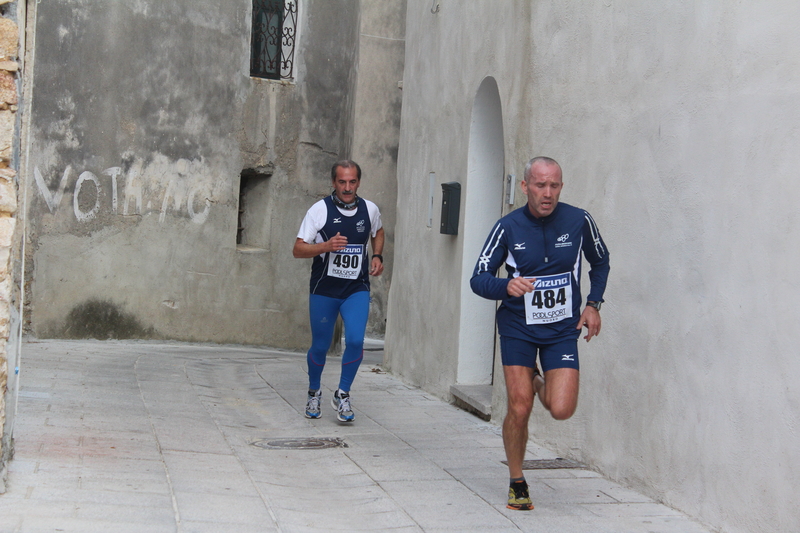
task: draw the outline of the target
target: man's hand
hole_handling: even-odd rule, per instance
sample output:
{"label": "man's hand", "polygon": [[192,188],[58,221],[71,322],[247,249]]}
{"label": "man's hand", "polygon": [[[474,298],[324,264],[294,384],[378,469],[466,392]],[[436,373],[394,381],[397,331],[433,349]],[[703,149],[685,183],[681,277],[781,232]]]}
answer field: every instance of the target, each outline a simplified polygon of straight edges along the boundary
{"label": "man's hand", "polygon": [[587,335],[584,337],[588,343],[593,336],[599,335],[601,328],[601,319],[599,311],[595,308],[587,305],[581,315],[576,329],[582,329],[583,325],[587,327],[588,331]]}
{"label": "man's hand", "polygon": [[337,232],[338,233],[327,242],[330,247],[330,251],[339,251],[343,250],[346,246],[348,241],[346,237]]}
{"label": "man's hand", "polygon": [[510,296],[515,297],[523,296],[526,293],[531,293],[534,289],[533,281],[535,283],[535,278],[528,279],[520,276],[511,279],[507,286],[507,291]]}
{"label": "man's hand", "polygon": [[369,273],[373,276],[378,276],[383,272],[384,268],[383,263],[381,259],[377,257],[373,257],[371,263],[371,267]]}

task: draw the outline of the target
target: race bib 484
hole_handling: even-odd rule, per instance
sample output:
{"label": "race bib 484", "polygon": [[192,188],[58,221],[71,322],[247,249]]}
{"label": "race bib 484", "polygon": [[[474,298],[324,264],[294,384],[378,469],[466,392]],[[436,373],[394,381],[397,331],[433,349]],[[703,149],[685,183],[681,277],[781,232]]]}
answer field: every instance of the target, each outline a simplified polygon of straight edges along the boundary
{"label": "race bib 484", "polygon": [[527,325],[552,323],[572,317],[572,296],[571,273],[567,272],[562,274],[542,276],[535,278],[533,291],[524,295],[526,321]]}

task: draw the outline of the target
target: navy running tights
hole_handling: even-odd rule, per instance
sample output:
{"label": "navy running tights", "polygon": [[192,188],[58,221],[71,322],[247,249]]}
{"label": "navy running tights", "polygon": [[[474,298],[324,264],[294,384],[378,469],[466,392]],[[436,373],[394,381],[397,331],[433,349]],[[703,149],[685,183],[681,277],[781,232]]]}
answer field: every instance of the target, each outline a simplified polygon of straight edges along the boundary
{"label": "navy running tights", "polygon": [[321,386],[321,377],[324,367],[328,350],[332,343],[335,323],[339,313],[343,318],[345,336],[345,348],[342,358],[342,366],[339,389],[349,391],[362,360],[364,339],[369,310],[370,292],[361,290],[344,299],[339,299],[311,294],[309,300],[310,323],[312,332],[312,345],[307,355],[309,382],[309,389],[318,390]]}

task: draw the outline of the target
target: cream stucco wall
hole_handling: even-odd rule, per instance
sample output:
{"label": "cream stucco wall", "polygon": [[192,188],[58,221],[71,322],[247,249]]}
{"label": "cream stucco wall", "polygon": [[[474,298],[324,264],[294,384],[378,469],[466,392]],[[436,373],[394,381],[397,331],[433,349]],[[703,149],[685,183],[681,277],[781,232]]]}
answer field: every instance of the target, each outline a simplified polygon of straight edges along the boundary
{"label": "cream stucco wall", "polygon": [[[466,182],[472,107],[478,87],[488,75],[496,80],[502,107],[506,173],[521,175],[524,163],[533,155],[548,154],[563,163],[565,187],[561,200],[586,208],[595,217],[611,252],[612,269],[603,312],[603,335],[581,348],[582,386],[579,410],[569,422],[553,422],[538,405],[531,423],[532,438],[683,511],[723,532],[796,532],[800,519],[795,489],[800,483],[800,357],[800,337],[791,312],[797,299],[800,225],[798,183],[800,120],[799,4],[776,0],[747,4],[711,0],[700,5],[674,0],[653,2],[442,1],[436,14],[427,0],[409,0],[398,178],[399,204],[395,242],[397,259],[390,293],[386,339],[387,367],[407,380],[445,398],[456,381],[460,316],[475,301],[460,292],[463,252],[464,238],[438,234],[440,182]],[[434,225],[427,228],[430,172],[437,176]],[[502,416],[502,389],[495,378],[495,418]]]}

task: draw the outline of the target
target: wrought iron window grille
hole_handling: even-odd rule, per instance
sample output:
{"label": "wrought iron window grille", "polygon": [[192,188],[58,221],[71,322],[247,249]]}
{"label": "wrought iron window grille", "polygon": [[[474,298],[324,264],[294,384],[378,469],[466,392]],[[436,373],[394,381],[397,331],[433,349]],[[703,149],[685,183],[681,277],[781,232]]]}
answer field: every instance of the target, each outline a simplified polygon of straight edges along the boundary
{"label": "wrought iron window grille", "polygon": [[252,6],[252,25],[250,75],[254,77],[279,80],[293,78],[293,70],[299,0],[253,0]]}

